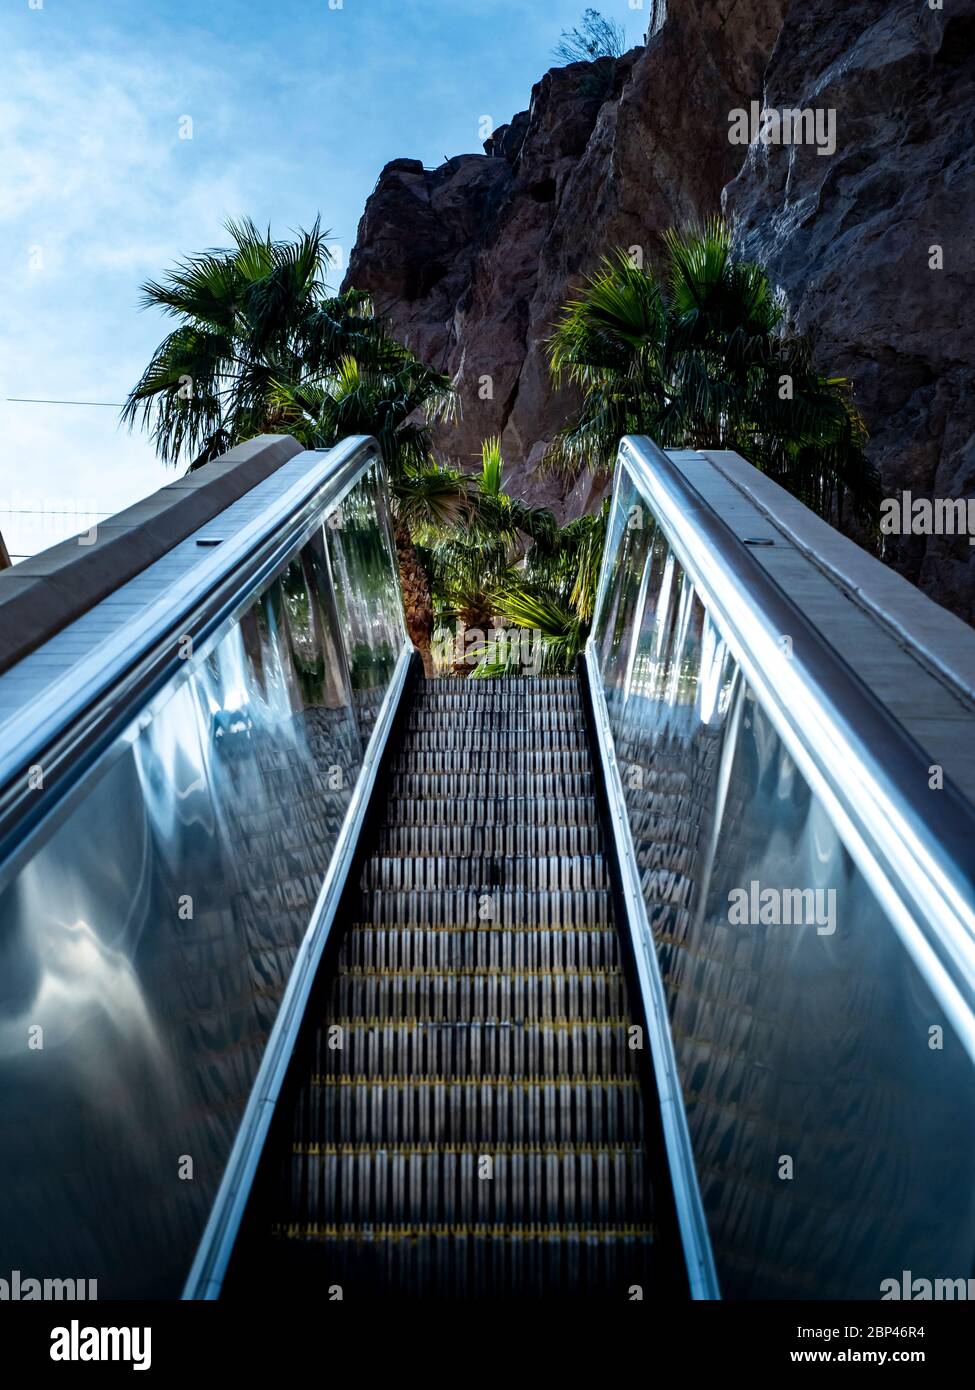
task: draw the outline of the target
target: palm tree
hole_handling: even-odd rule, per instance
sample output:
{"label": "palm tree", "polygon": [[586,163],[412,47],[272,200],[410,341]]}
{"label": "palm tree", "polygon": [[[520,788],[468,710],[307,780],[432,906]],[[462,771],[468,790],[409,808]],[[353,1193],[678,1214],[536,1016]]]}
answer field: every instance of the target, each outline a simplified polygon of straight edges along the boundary
{"label": "palm tree", "polygon": [[465,522],[473,510],[467,480],[460,469],[434,461],[429,426],[434,420],[448,417],[455,399],[449,379],[425,366],[389,333],[384,321],[372,319],[372,332],[358,343],[356,357],[344,356],[337,364],[307,375],[299,384],[276,382],[269,398],[281,426],[308,447],[327,447],[352,434],[373,434],[381,446],[390,486],[396,545],[408,632],[422,657],[426,674],[432,674],[433,605],[430,576],[417,543],[428,545]]}
{"label": "palm tree", "polygon": [[879,499],[879,479],[864,455],[865,426],[852,401],[849,380],[816,372],[807,338],[782,332],[784,309],[761,266],[733,259],[730,228],[718,217],[702,227],[664,233],[665,265],[661,275],[636,267],[624,252],[605,258],[578,298],[566,306],[550,342],[550,362],[556,382],[566,377],[584,393],[578,418],[559,435],[547,459],[551,467],[575,474],[581,466],[609,470],[620,438],[626,433],[649,434],[663,447],[735,449],[783,484],[824,517],[836,512],[841,525],[844,497],[849,496],[859,522],[873,523]]}
{"label": "palm tree", "polygon": [[559,528],[549,509],[532,507],[507,494],[504,483],[504,464],[499,436],[483,441],[480,471],[467,479],[469,510],[462,526],[441,529],[428,553],[433,592],[441,620],[452,621],[459,618],[466,630],[486,630],[497,611],[493,597],[500,585],[512,581],[529,550],[553,544]]}
{"label": "palm tree", "polygon": [[506,493],[504,482],[504,464],[499,436],[483,441],[480,471],[469,479],[470,512],[462,529],[445,530],[432,547],[431,560],[434,593],[445,616],[459,617],[467,628],[486,628],[494,614],[492,595],[499,585],[512,574],[530,546],[552,542],[558,530],[553,514],[547,509],[531,507]]}
{"label": "palm tree", "polygon": [[[533,632],[539,645],[538,674],[571,673],[590,631],[610,505],[608,498],[598,513],[583,516],[558,529],[554,537],[531,547],[521,568],[505,576],[492,592],[492,603],[504,623]],[[472,672],[476,676],[503,674],[511,665],[504,653],[499,660],[486,659]]]}
{"label": "palm tree", "polygon": [[180,263],[161,280],[142,285],[142,307],[160,309],[178,324],[156,349],[142,377],[127,398],[122,418],[131,428],[141,418],[164,462],[174,464],[185,458],[193,469],[239,442],[278,424],[270,402],[274,382],[301,380],[306,372],[351,351],[357,334],[368,332],[369,325],[360,319],[361,301],[328,295],[324,276],[331,259],[319,222],[292,242],[276,242],[247,219],[225,224],[233,247],[208,251]]}
{"label": "palm tree", "polygon": [[[484,441],[480,473],[471,479],[472,513],[463,531],[445,535],[432,550],[431,561],[434,592],[444,618],[460,618],[466,627],[484,631],[495,621],[532,632],[540,672],[569,672],[588,635],[603,548],[608,501],[597,515],[583,516],[560,529],[548,508],[532,508],[505,493],[504,466],[499,438]],[[474,651],[480,659],[472,674],[476,676],[504,674],[519,670],[524,646],[494,642]]]}
{"label": "palm tree", "polygon": [[458,522],[468,511],[467,485],[459,470],[439,467],[432,459],[428,425],[454,408],[450,379],[429,369],[392,336],[363,291],[330,296],[324,279],[332,258],[319,222],[292,241],[275,241],[248,219],[226,224],[233,245],[189,258],[163,277],[142,287],[142,306],[160,308],[179,323],[162,342],[126,402],[121,416],[131,429],[140,419],[165,463],[186,459],[193,470],[241,441],[266,431],[288,431],[309,447],[327,447],[353,432],[375,435],[383,450],[393,498],[395,529],[408,629],[428,665],[432,615],[429,582],[414,545],[415,535]]}

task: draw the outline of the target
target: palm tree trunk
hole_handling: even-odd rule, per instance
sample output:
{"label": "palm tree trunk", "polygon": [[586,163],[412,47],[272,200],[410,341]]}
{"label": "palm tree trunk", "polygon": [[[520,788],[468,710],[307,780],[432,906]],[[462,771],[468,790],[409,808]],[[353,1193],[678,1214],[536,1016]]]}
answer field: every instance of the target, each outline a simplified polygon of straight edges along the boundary
{"label": "palm tree trunk", "polygon": [[407,629],[410,639],[421,655],[425,674],[430,677],[434,674],[432,652],[433,606],[428,577],[418,557],[410,535],[406,528],[397,524],[395,528],[395,538]]}

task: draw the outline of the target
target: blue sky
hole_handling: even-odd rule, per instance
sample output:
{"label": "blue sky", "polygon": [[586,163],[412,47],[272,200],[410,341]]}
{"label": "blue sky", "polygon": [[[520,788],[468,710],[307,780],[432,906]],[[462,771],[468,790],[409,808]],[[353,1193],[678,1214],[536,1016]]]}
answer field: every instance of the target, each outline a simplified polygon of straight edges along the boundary
{"label": "blue sky", "polygon": [[[548,67],[561,30],[578,22],[586,0],[0,0],[0,49],[5,55],[0,116],[0,526],[12,553],[33,553],[89,525],[88,512],[116,511],[171,479],[142,437],[118,429],[116,409],[9,403],[8,396],[119,403],[168,327],[164,319],[138,310],[138,286],[184,255],[221,243],[225,218],[248,214],[282,235],[320,214],[347,260],[363,205],[384,162],[403,155],[437,165],[444,157],[479,149],[478,122],[487,114],[497,125],[528,104],[531,86]],[[626,24],[628,41],[638,41],[646,19],[625,0],[609,0],[601,10]],[[84,517],[23,515],[37,509],[87,513]],[[192,118],[192,139],[180,139],[180,122]]]}

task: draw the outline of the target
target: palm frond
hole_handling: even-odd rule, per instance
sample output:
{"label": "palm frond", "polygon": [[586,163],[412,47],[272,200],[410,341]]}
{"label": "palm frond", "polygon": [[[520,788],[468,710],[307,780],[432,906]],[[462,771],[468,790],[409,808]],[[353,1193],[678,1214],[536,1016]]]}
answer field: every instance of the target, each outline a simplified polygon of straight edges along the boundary
{"label": "palm frond", "polygon": [[777,478],[822,515],[830,517],[849,495],[860,523],[866,525],[879,499],[876,475],[865,458],[866,431],[852,404],[849,382],[816,372],[808,339],[782,330],[783,303],[762,266],[734,258],[731,228],[718,216],[699,225],[666,231],[662,238],[666,262],[661,278],[634,267],[623,252],[603,260],[577,297],[567,304],[548,346],[554,382],[566,377],[582,391],[582,402],[571,422],[561,430],[547,452],[544,467],[564,476],[609,470],[623,434],[647,434],[664,448],[732,448]]}
{"label": "palm frond", "polygon": [[507,622],[535,633],[541,645],[541,658],[538,674],[546,674],[571,671],[574,662],[584,643],[585,627],[577,612],[555,594],[540,587],[531,587],[525,584],[508,584],[495,593],[494,599],[499,615]]}
{"label": "palm frond", "polygon": [[249,218],[226,223],[231,245],[189,258],[142,288],[142,305],[159,309],[180,321],[175,331],[160,345],[123,408],[122,421],[131,429],[137,421],[150,431],[159,455],[168,463],[190,454],[197,461],[215,439],[231,444],[267,429],[290,429],[306,444],[321,448],[352,432],[376,435],[392,476],[421,467],[430,456],[429,425],[450,417],[456,398],[449,378],[428,368],[392,336],[384,319],[376,316],[368,294],[357,290],[331,296],[325,279],[332,258],[320,220],[288,240],[276,240]]}
{"label": "palm frond", "polygon": [[467,478],[458,469],[438,464],[429,458],[420,465],[414,465],[400,473],[392,482],[393,501],[398,521],[421,543],[445,531],[463,524],[471,514],[471,503]]}
{"label": "palm frond", "polygon": [[504,464],[502,456],[500,436],[493,436],[483,441],[481,457],[482,461],[481,473],[478,477],[478,485],[483,496],[497,498],[502,492]]}

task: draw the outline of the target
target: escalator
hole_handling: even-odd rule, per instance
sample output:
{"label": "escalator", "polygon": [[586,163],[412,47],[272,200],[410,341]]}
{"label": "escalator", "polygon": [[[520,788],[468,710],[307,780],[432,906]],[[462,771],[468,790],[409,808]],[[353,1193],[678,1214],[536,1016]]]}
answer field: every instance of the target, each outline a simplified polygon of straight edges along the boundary
{"label": "escalator", "polygon": [[733,454],[668,453],[639,438],[621,441],[591,632],[574,676],[429,680],[406,633],[388,489],[377,444],[357,437],[327,452],[264,436],[201,469],[82,538],[0,576],[0,1268],[107,1299],[603,1298],[613,1300],[872,1298],[902,1274],[963,1281],[975,1261],[975,638]]}
{"label": "escalator", "polygon": [[639,1069],[643,1032],[631,1019],[602,840],[580,688],[576,679],[421,680],[391,764],[387,797],[350,901],[333,969],[293,1063],[293,1095],[283,1125],[267,1147],[251,1220],[238,1245],[225,1294],[245,1297],[271,1275],[276,1288],[339,1287],[344,1295],[525,1296],[544,1294],[649,1295],[659,1277]]}

